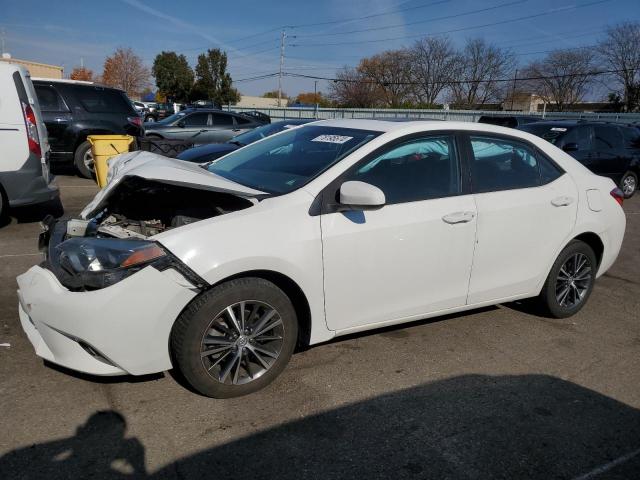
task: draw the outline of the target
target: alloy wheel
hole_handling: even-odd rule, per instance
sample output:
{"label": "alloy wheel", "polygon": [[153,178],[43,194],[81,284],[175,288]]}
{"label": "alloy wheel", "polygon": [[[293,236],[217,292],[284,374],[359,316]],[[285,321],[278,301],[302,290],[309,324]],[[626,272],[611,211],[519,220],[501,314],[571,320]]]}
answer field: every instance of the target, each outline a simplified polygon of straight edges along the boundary
{"label": "alloy wheel", "polygon": [[84,154],[83,158],[83,162],[86,167],[90,172],[94,172],[94,162],[93,155],[91,149],[88,149]]}
{"label": "alloy wheel", "polygon": [[202,338],[200,352],[202,364],[209,375],[222,384],[233,385],[240,385],[248,383],[260,377],[274,365],[279,356],[283,346],[285,332],[282,318],[275,308],[263,302],[248,300],[230,305],[216,315],[207,328]]}
{"label": "alloy wheel", "polygon": [[566,260],[558,272],[555,289],[557,302],[561,307],[568,308],[574,308],[582,302],[589,290],[593,278],[592,271],[592,267],[588,257],[581,253],[575,253]]}
{"label": "alloy wheel", "polygon": [[637,186],[636,182],[636,178],[632,175],[628,175],[623,179],[622,184],[622,190],[625,196],[630,196],[635,193]]}

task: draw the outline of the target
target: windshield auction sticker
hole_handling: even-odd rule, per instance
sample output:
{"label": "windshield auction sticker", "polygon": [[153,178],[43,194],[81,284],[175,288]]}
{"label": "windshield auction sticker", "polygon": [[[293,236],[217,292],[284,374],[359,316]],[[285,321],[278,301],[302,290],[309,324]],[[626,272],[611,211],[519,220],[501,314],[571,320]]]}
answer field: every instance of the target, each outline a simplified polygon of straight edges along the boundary
{"label": "windshield auction sticker", "polygon": [[323,142],[328,143],[343,144],[354,138],[349,136],[333,135],[321,135],[310,141],[317,142]]}

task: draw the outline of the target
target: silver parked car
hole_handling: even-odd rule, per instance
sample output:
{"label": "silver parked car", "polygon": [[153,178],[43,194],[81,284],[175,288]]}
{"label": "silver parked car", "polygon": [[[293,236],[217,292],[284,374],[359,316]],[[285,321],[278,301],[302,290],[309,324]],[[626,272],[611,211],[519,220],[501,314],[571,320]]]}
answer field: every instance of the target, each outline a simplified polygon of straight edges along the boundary
{"label": "silver parked car", "polygon": [[260,120],[246,116],[210,109],[186,109],[164,119],[145,126],[145,137],[152,139],[189,140],[199,143],[218,143],[225,142],[239,134],[264,124]]}

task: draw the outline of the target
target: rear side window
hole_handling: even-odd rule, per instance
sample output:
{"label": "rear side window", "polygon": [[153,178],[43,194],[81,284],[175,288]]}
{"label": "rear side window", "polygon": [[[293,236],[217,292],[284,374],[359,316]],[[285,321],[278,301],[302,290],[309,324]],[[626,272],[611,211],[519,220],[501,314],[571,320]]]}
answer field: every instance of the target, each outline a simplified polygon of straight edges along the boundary
{"label": "rear side window", "polygon": [[97,87],[83,87],[81,88],[75,88],[74,92],[79,101],[88,112],[97,113],[126,113],[128,114],[135,113],[133,108],[123,93],[119,91]]}
{"label": "rear side window", "polygon": [[209,114],[200,112],[202,113],[196,113],[186,116],[184,119],[185,126],[191,127],[196,126],[196,127],[203,126],[201,127],[207,126],[208,122],[208,118]]}
{"label": "rear side window", "polygon": [[418,201],[455,195],[461,192],[460,172],[453,137],[446,135],[423,138],[409,141],[399,145],[384,153],[358,166],[346,176],[345,181],[354,180],[369,183],[378,187],[384,192],[387,204],[393,204]]}
{"label": "rear side window", "polygon": [[238,125],[246,125],[252,123],[252,121],[246,118],[240,117],[234,117]]}
{"label": "rear side window", "polygon": [[596,150],[607,150],[619,148],[622,144],[622,136],[618,128],[614,126],[594,126],[594,146]]}
{"label": "rear side window", "polygon": [[532,147],[523,143],[506,139],[481,136],[471,136],[470,139],[473,156],[471,164],[472,183],[474,191],[478,193],[514,189],[534,187],[553,181],[561,175],[562,171],[549,160],[545,158]]}
{"label": "rear side window", "polygon": [[625,148],[640,149],[640,128],[626,127],[621,127],[621,129],[623,136]]}
{"label": "rear side window", "polygon": [[217,113],[213,113],[215,114],[212,114],[212,121],[214,126],[219,127],[229,126],[233,126],[233,117],[230,115],[221,114]]}
{"label": "rear side window", "polygon": [[35,89],[38,99],[41,111],[46,112],[65,112],[69,110],[61,97],[53,87],[41,85],[36,85]]}

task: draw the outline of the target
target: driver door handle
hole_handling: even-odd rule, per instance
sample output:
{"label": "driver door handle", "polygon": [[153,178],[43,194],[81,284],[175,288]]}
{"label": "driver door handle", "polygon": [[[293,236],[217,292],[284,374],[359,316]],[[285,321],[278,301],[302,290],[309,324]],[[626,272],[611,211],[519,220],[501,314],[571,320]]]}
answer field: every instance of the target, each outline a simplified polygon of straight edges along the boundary
{"label": "driver door handle", "polygon": [[445,223],[452,224],[467,223],[474,219],[476,213],[468,211],[464,211],[460,212],[454,212],[446,215],[441,218]]}
{"label": "driver door handle", "polygon": [[561,196],[555,198],[551,201],[552,205],[558,207],[571,205],[573,202],[573,198],[572,198],[568,196]]}

